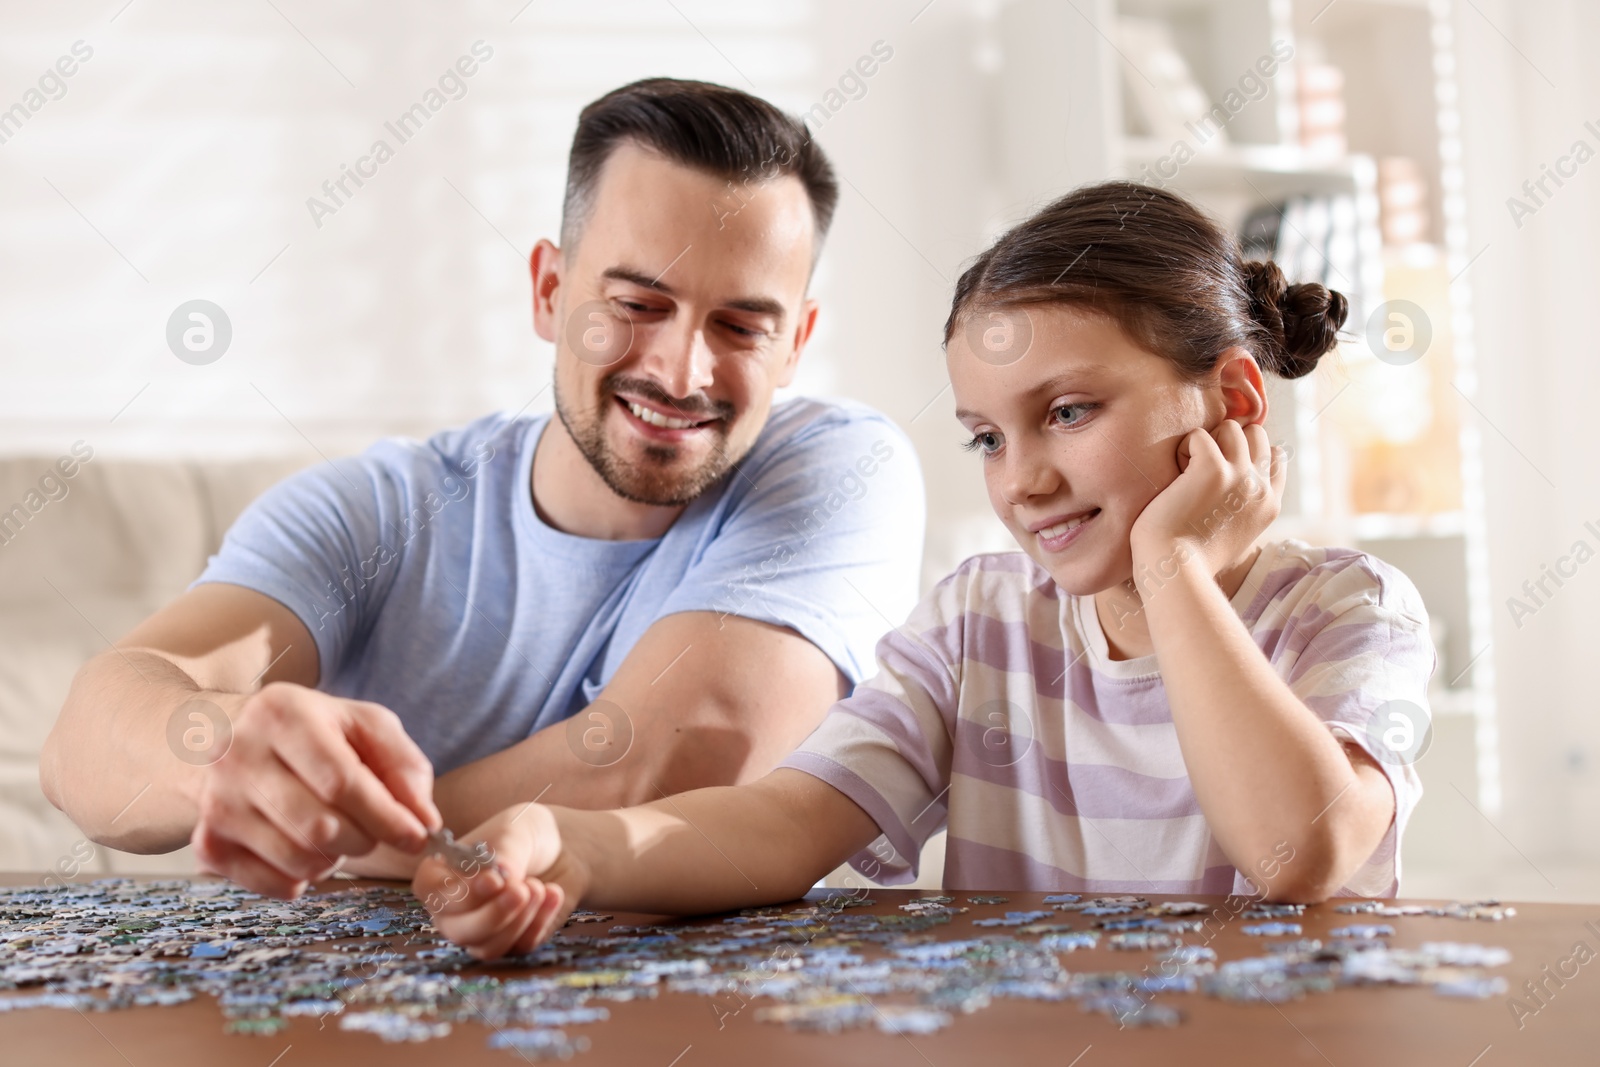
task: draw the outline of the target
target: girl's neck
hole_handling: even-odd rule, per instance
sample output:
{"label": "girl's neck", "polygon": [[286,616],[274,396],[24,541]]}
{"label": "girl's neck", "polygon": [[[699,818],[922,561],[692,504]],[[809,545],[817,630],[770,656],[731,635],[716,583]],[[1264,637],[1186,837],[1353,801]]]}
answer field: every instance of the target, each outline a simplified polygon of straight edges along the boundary
{"label": "girl's neck", "polygon": [[[1150,636],[1142,599],[1131,578],[1093,595],[1098,620],[1106,639],[1109,658],[1113,660],[1129,660],[1152,654],[1155,650]],[[1258,558],[1261,550],[1260,545],[1253,545],[1242,556],[1217,575],[1218,586],[1231,601]]]}

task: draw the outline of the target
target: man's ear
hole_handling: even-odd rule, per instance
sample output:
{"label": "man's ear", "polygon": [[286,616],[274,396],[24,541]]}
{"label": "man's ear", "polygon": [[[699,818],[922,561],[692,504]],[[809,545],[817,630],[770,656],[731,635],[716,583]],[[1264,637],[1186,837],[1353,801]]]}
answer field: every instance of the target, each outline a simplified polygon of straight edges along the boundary
{"label": "man's ear", "polygon": [[1224,405],[1223,417],[1233,419],[1243,426],[1265,423],[1268,407],[1264,381],[1259,366],[1247,349],[1237,347],[1226,350],[1219,358],[1217,365],[1219,376],[1218,386]]}
{"label": "man's ear", "polygon": [[549,239],[541,239],[531,253],[529,263],[533,289],[533,323],[537,335],[545,341],[555,342],[557,334],[555,304],[557,291],[561,285],[562,253]]}
{"label": "man's ear", "polygon": [[815,299],[807,299],[802,306],[793,338],[793,344],[783,366],[775,376],[774,380],[777,387],[786,387],[793,381],[802,352],[814,331],[820,305]]}

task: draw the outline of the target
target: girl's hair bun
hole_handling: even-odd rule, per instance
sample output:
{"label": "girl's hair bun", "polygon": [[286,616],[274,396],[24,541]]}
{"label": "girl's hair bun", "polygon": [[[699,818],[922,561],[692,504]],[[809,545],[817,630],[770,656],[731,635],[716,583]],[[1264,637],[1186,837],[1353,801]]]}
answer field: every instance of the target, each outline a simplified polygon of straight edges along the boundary
{"label": "girl's hair bun", "polygon": [[1348,315],[1348,302],[1345,295],[1316,283],[1289,285],[1278,265],[1270,261],[1247,261],[1241,264],[1250,301],[1250,315],[1266,335],[1264,367],[1285,379],[1300,378],[1314,370],[1320,358],[1337,345],[1337,335]]}

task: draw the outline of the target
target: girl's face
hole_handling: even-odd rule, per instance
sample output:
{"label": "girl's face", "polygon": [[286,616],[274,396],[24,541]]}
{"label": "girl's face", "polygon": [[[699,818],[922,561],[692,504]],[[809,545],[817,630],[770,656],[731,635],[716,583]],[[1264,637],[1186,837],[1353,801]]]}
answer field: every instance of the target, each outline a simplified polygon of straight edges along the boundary
{"label": "girl's face", "polygon": [[1178,445],[1191,430],[1219,425],[1227,407],[1219,390],[1187,380],[1170,361],[1138,346],[1110,316],[1069,305],[1033,305],[972,312],[947,345],[947,361],[959,417],[981,459],[991,505],[1024,551],[1048,571],[1063,591],[1089,596],[1128,580],[1132,572],[1130,529],[1146,505],[1179,475]]}

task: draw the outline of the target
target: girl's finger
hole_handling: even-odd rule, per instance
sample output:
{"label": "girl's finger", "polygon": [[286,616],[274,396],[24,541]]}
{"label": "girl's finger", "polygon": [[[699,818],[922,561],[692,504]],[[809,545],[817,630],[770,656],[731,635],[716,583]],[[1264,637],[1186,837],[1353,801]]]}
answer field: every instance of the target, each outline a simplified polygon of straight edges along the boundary
{"label": "girl's finger", "polygon": [[1270,466],[1270,484],[1275,494],[1281,499],[1286,483],[1288,460],[1287,450],[1279,446],[1274,446],[1269,462]]}
{"label": "girl's finger", "polygon": [[413,884],[413,891],[435,915],[471,912],[494,899],[506,888],[507,883],[497,866],[489,866],[470,876],[456,870],[436,854],[425,858],[419,865]]}
{"label": "girl's finger", "polygon": [[1197,459],[1214,466],[1219,465],[1223,462],[1223,454],[1213,435],[1202,428],[1197,428],[1185,436],[1179,447],[1179,463],[1180,471],[1186,471]]}
{"label": "girl's finger", "polygon": [[1270,491],[1272,477],[1273,447],[1263,426],[1256,424],[1243,428],[1242,436],[1246,446],[1245,461],[1249,464],[1245,473],[1250,482],[1248,489],[1253,495]]}
{"label": "girl's finger", "polygon": [[1268,463],[1272,455],[1272,446],[1264,426],[1260,424],[1252,424],[1243,428],[1243,435],[1247,445],[1249,462],[1264,474],[1269,473]]}
{"label": "girl's finger", "polygon": [[1230,465],[1237,466],[1250,460],[1250,448],[1247,437],[1236,420],[1230,418],[1223,420],[1211,434],[1224,461]]}
{"label": "girl's finger", "polygon": [[[547,897],[531,924],[527,933],[518,943],[520,951],[529,951],[537,945],[547,940],[554,932],[555,927],[566,919],[564,906],[566,899],[565,890],[557,883],[549,883]],[[526,948],[520,949],[522,942],[529,940],[533,943]]]}
{"label": "girl's finger", "polygon": [[541,883],[531,881],[526,884],[529,890],[529,896],[520,908],[506,918],[498,928],[487,937],[469,946],[469,953],[480,959],[487,960],[496,959],[503,955],[517,943],[531,925],[546,896]]}
{"label": "girl's finger", "polygon": [[435,920],[435,924],[448,939],[463,947],[474,948],[490,942],[529,902],[528,883],[519,881],[513,883],[491,901],[472,911],[443,915]]}

